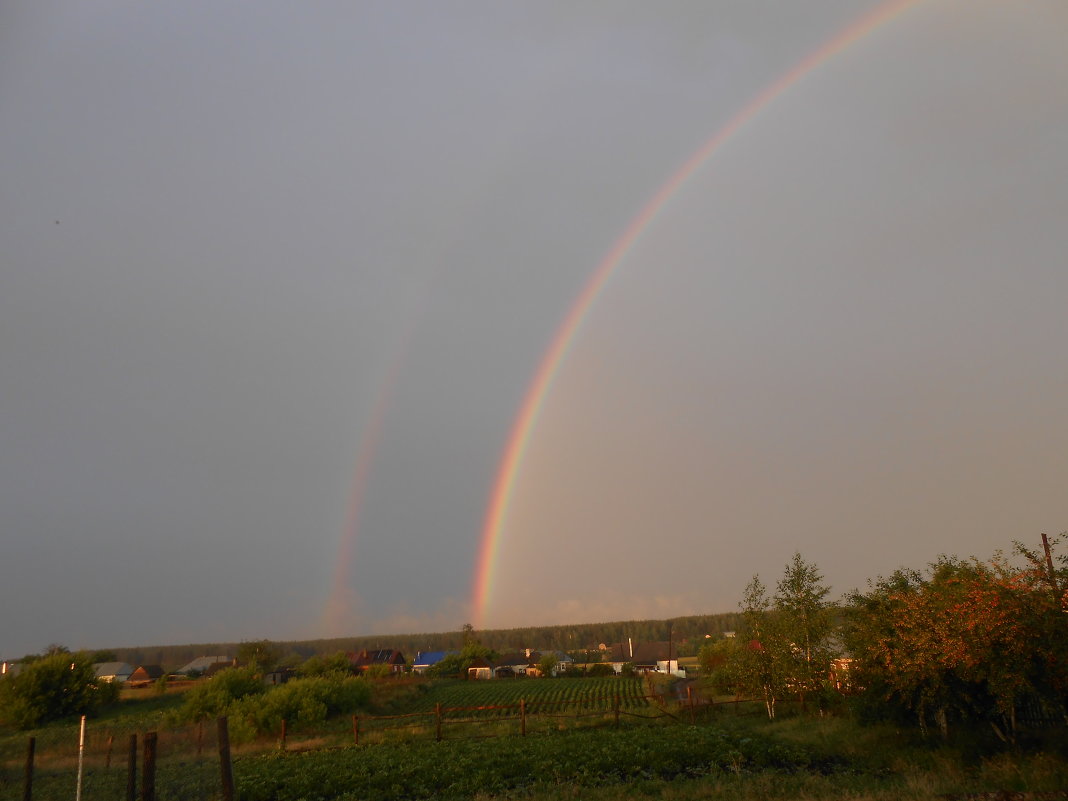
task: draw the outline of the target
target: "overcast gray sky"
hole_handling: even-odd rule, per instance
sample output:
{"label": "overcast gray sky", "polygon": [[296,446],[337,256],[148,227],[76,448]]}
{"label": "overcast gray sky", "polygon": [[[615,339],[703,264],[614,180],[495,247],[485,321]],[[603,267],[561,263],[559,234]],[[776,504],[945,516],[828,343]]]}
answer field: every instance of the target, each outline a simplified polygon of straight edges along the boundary
{"label": "overcast gray sky", "polygon": [[[0,656],[10,658],[56,643],[88,647],[456,629],[469,619],[481,531],[509,432],[543,354],[590,276],[661,186],[754,96],[881,3],[864,0],[660,2],[256,2],[12,1],[0,7]],[[485,624],[502,627],[732,610],[754,572],[773,582],[795,549],[820,565],[837,592],[940,554],[979,555],[1068,528],[1068,264],[1068,7],[1060,0],[919,0],[804,75],[715,152],[647,227],[590,309],[542,406],[504,525]]]}

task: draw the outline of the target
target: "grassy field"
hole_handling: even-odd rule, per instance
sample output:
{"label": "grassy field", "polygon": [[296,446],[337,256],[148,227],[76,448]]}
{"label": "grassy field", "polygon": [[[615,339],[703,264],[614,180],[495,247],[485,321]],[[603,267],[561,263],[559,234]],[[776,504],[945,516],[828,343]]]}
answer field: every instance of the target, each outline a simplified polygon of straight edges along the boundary
{"label": "grassy field", "polygon": [[[931,799],[994,791],[1031,792],[1031,798],[1068,798],[1068,740],[1063,729],[1034,738],[1025,749],[1007,750],[982,730],[964,732],[949,744],[922,739],[917,730],[859,726],[848,718],[793,716],[769,723],[756,703],[740,709],[707,709],[694,726],[671,718],[631,717],[617,730],[610,715],[584,727],[548,725],[531,725],[525,738],[512,723],[450,727],[443,742],[435,742],[432,731],[363,740],[354,747],[347,720],[331,723],[336,735],[308,743],[308,750],[281,753],[270,738],[236,750],[234,770],[242,801],[457,799],[601,800],[631,798],[756,800],[761,799]],[[629,695],[632,711],[656,710],[642,699],[642,682],[608,678],[593,680],[546,679],[482,682],[384,682],[376,696],[375,713],[425,712],[436,705],[473,707],[515,703],[519,697],[547,707],[566,699]],[[127,700],[90,726],[98,757],[87,767],[84,800],[123,798],[126,783],[120,746],[109,769],[101,763],[99,747],[106,732],[156,729],[181,697]],[[161,759],[156,784],[160,801],[218,798],[218,769],[210,736],[215,727],[206,727],[210,738],[199,757],[187,747],[191,732],[184,731],[184,752],[161,730]],[[39,801],[73,798],[77,730],[70,721],[33,732],[43,744],[65,743],[39,771],[33,795]],[[0,777],[0,801],[21,798],[20,760],[29,732],[1,732],[0,747],[8,766]]]}
{"label": "grassy field", "polygon": [[420,742],[251,758],[237,762],[237,774],[245,801],[325,799],[522,798],[535,800],[636,798],[707,799],[930,799],[956,794],[1002,791],[1045,793],[1061,799],[1068,788],[1068,761],[1052,747],[1028,753],[987,752],[974,742],[944,746],[925,743],[912,734],[881,727],[861,728],[845,719],[793,718],[770,724],[754,709],[752,714],[729,716],[695,726],[662,723],[589,729],[488,741]]}

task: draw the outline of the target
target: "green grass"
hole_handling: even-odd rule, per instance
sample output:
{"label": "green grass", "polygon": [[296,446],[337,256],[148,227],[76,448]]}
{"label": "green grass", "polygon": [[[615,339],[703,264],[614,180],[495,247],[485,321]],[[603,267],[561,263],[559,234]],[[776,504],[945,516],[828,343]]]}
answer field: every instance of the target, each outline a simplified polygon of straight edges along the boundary
{"label": "green grass", "polygon": [[[705,710],[694,726],[664,718],[653,721],[630,717],[616,730],[611,715],[590,721],[595,728],[578,728],[549,716],[531,716],[526,737],[520,737],[516,719],[445,724],[445,742],[434,742],[433,720],[416,735],[406,731],[382,732],[353,746],[349,720],[332,720],[326,730],[305,734],[306,751],[280,753],[270,737],[235,751],[235,774],[243,801],[454,799],[551,801],[632,798],[741,801],[761,799],[848,799],[855,801],[930,799],[955,794],[998,791],[1047,792],[1068,790],[1068,739],[1061,728],[1029,741],[1026,748],[1007,750],[984,730],[962,731],[949,744],[923,739],[915,728],[861,727],[847,717],[784,716],[770,723],[754,705]],[[434,705],[467,706],[513,703],[519,697],[548,706],[564,697],[594,698],[619,689],[637,700],[643,685],[610,678],[602,680],[542,679],[484,682],[383,683],[377,711],[433,710]],[[100,739],[107,731],[150,730],[179,700],[148,698],[123,703],[90,725],[96,756],[87,762],[84,801],[124,797],[126,756],[118,740],[110,769],[100,760]],[[160,732],[160,760],[157,787],[161,801],[214,798],[219,784],[213,725],[204,729],[210,738],[199,758],[188,748],[189,733]],[[73,798],[77,735],[77,722],[65,722],[33,732],[52,750],[39,768],[33,795],[39,801]],[[0,801],[21,798],[21,764],[28,732],[0,735],[0,750],[10,756],[0,777]],[[496,735],[494,739],[458,739]]]}
{"label": "green grass", "polygon": [[429,798],[458,799],[612,799],[621,797],[678,799],[739,799],[930,799],[949,794],[997,791],[1035,792],[1065,790],[1068,765],[1064,758],[1048,752],[1029,754],[1002,753],[969,764],[956,749],[905,739],[893,729],[860,729],[848,721],[806,718],[769,723],[754,716],[732,719],[725,725],[645,725],[486,741],[393,744],[240,760],[235,768],[244,801],[281,801],[374,798],[378,801]]}

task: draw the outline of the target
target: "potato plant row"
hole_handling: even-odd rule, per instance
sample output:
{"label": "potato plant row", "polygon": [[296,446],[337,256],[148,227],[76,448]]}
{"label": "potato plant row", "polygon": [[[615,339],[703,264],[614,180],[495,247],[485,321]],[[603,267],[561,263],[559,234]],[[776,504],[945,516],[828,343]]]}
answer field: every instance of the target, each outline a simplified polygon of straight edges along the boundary
{"label": "potato plant row", "polygon": [[[529,679],[470,681],[439,685],[433,688],[411,707],[412,712],[432,713],[438,703],[444,709],[457,711],[445,713],[465,716],[518,716],[520,700],[525,701],[528,714],[550,713],[587,710],[612,710],[617,695],[621,709],[644,708],[648,703],[642,681],[636,678],[598,677],[573,679]],[[478,709],[478,707],[507,707],[502,709]]]}

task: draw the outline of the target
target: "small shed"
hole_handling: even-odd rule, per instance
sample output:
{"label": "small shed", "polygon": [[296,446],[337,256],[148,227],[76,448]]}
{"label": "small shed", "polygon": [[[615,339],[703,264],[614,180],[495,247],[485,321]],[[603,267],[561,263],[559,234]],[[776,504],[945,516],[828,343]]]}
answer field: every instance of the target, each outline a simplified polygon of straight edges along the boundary
{"label": "small shed", "polygon": [[489,679],[493,677],[494,673],[494,665],[487,660],[481,657],[476,657],[469,665],[467,671],[467,677],[470,679]]}
{"label": "small shed", "polygon": [[141,665],[132,672],[126,682],[132,686],[139,686],[151,683],[157,681],[165,675],[164,671],[160,665]]}

